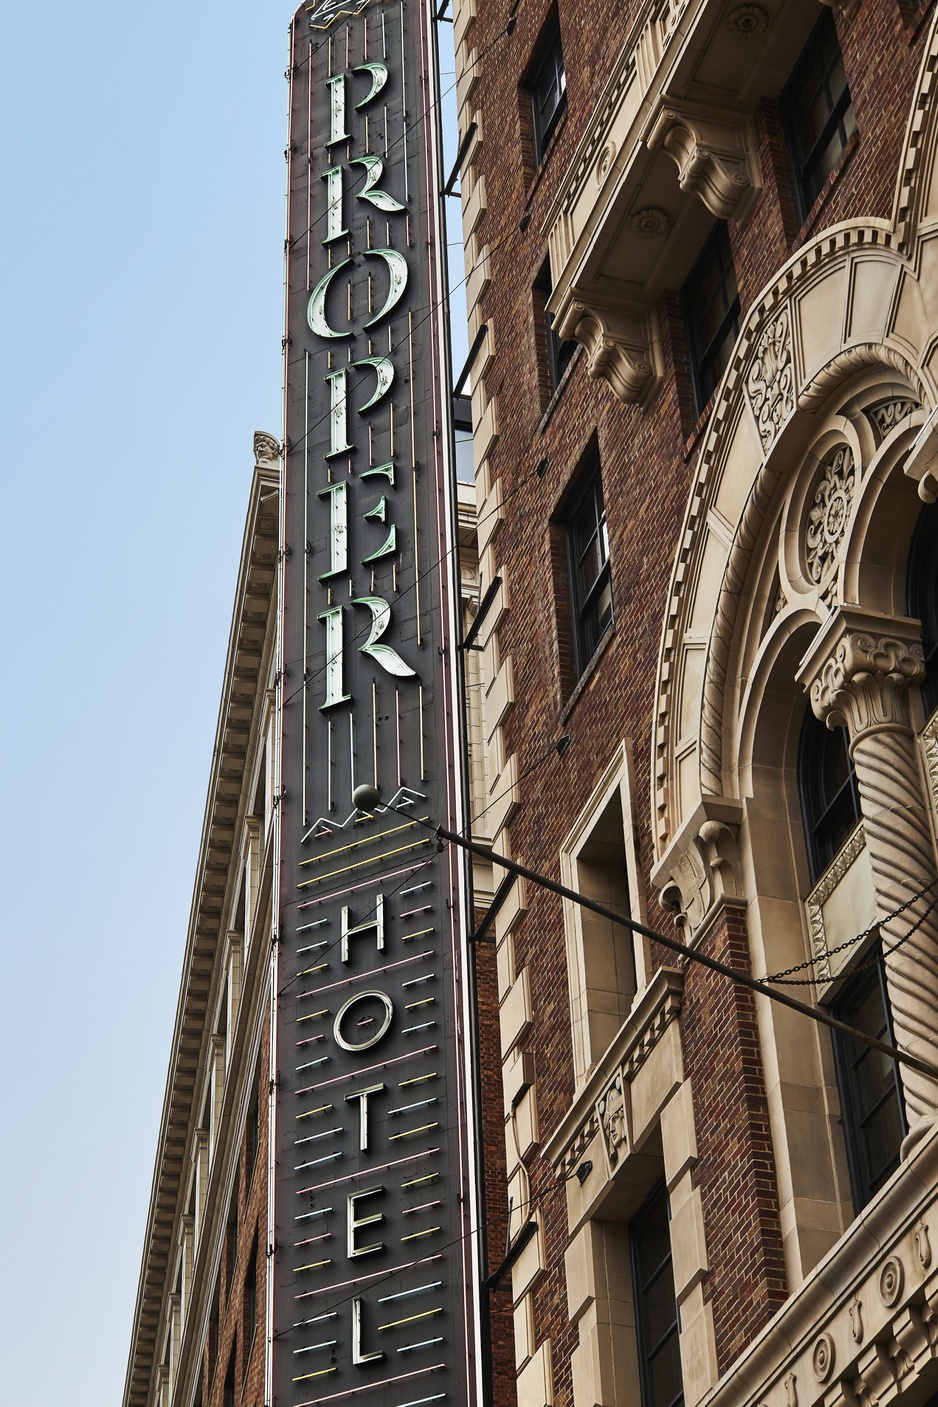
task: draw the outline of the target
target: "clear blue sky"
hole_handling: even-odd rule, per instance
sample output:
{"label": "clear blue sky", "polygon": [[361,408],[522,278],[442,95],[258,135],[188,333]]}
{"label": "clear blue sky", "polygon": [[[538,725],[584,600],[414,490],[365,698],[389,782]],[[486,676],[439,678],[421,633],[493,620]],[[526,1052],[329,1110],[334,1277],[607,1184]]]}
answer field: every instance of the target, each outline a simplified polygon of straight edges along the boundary
{"label": "clear blue sky", "polygon": [[287,29],[291,4],[168,0],[158,8],[95,0],[81,8],[5,4],[0,306],[3,499],[0,558],[4,609],[2,893],[2,1158],[0,1162],[0,1407],[116,1407],[121,1398],[156,1141],[251,467],[254,429],[280,434],[280,362]]}

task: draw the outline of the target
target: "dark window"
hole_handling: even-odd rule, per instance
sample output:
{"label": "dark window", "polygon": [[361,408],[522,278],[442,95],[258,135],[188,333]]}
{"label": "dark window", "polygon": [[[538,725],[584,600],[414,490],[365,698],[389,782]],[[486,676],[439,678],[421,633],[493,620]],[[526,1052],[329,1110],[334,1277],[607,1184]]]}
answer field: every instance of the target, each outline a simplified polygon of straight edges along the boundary
{"label": "dark window", "polygon": [[220,1301],[220,1282],[216,1281],[209,1318],[207,1339],[208,1369],[209,1383],[211,1384],[219,1358]]}
{"label": "dark window", "polygon": [[243,1305],[244,1325],[243,1342],[245,1346],[243,1367],[245,1376],[248,1370],[254,1338],[257,1328],[257,1262],[258,1240],[255,1234],[245,1277]]}
{"label": "dark window", "polygon": [[727,365],[738,334],[740,306],[735,272],[726,223],[720,222],[709,237],[682,290],[682,301],[688,338],[697,416],[702,413]]}
{"label": "dark window", "polygon": [[684,1402],[679,1345],[679,1321],[675,1298],[669,1225],[670,1217],[666,1187],[662,1181],[655,1189],[629,1225],[635,1316],[639,1361],[642,1407],[679,1407]]}
{"label": "dark window", "polygon": [[583,475],[584,482],[566,518],[565,529],[570,576],[577,677],[583,672],[605,631],[613,620],[608,538],[599,463],[595,457]]}
{"label": "dark window", "polygon": [[556,391],[577,347],[577,342],[562,340],[553,326],[553,316],[545,310],[553,289],[549,258],[542,267],[535,284],[535,310],[542,322],[550,390],[551,394]]}
{"label": "dark window", "polygon": [[453,404],[455,443],[455,469],[457,481],[465,483],[474,483],[474,465],[471,399],[469,395],[453,395]]}
{"label": "dark window", "polygon": [[259,1147],[259,1102],[260,1068],[258,1067],[255,1077],[253,1092],[246,1116],[245,1139],[245,1184],[246,1190],[250,1187],[256,1165]]}
{"label": "dark window", "polygon": [[227,1368],[223,1391],[222,1407],[235,1407],[236,1397],[235,1377],[236,1367],[236,1344],[233,1344]]}
{"label": "dark window", "polygon": [[831,10],[825,10],[816,26],[781,96],[780,101],[800,205],[801,218],[805,220],[823,184],[857,127]]}
{"label": "dark window", "polygon": [[[907,1128],[896,1063],[876,1050],[836,1030],[833,1036],[847,1153],[855,1208],[859,1212],[898,1166],[900,1146]],[[864,1033],[892,1044],[893,1040],[882,964],[877,963],[872,969],[858,975],[844,987],[830,1010],[834,1016]]]}
{"label": "dark window", "polygon": [[849,755],[846,729],[839,727],[832,730],[816,718],[809,706],[806,711],[799,744],[798,775],[805,833],[812,883],[816,881],[839,852],[860,819],[859,799],[855,775]]}
{"label": "dark window", "polygon": [[921,513],[913,535],[909,556],[907,579],[907,615],[921,620],[923,648],[925,659],[925,677],[921,687],[922,700],[926,718],[930,716],[938,704],[938,503],[925,508]]}
{"label": "dark window", "polygon": [[236,1184],[229,1209],[226,1227],[225,1250],[226,1280],[226,1298],[231,1296],[238,1249],[238,1190]]}
{"label": "dark window", "polygon": [[559,21],[555,11],[547,24],[535,51],[526,84],[531,97],[535,162],[539,165],[543,159],[547,145],[565,106],[566,98],[566,84]]}

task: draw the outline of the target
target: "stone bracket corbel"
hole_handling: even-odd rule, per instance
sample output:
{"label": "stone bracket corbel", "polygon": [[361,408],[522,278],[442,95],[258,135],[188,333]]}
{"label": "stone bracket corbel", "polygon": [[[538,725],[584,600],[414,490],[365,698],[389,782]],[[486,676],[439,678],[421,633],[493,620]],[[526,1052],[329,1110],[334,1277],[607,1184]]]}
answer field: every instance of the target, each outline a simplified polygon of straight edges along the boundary
{"label": "stone bracket corbel", "polygon": [[723,903],[743,904],[743,888],[738,855],[738,831],[743,809],[741,802],[733,798],[705,796],[684,823],[652,874],[652,883],[661,890],[661,905],[674,911],[676,924],[686,942],[691,942]]}
{"label": "stone bracket corbel", "polygon": [[585,347],[589,376],[606,381],[619,399],[628,404],[647,405],[661,380],[662,367],[656,316],[653,307],[624,299],[601,297],[592,292],[584,294],[575,286],[570,288],[559,307],[553,309],[555,330],[563,340],[575,340]]}
{"label": "stone bracket corbel", "polygon": [[684,192],[698,196],[714,216],[742,224],[751,212],[761,191],[755,134],[752,122],[741,115],[669,97],[663,93],[656,104],[645,139],[650,151],[664,150],[677,165],[679,186]]}

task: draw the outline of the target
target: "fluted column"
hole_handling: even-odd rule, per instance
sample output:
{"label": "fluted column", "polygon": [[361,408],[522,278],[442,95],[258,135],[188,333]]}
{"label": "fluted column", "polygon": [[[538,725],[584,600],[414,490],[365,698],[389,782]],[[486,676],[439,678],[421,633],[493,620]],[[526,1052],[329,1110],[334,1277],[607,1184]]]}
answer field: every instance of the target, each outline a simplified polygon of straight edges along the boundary
{"label": "fluted column", "polygon": [[[867,845],[872,867],[896,1046],[938,1066],[938,910],[926,914],[936,892],[912,899],[936,878],[936,862],[914,734],[910,725],[908,689],[922,679],[924,671],[919,623],[843,607],[827,622],[798,673],[809,693],[813,712],[831,728],[847,727]],[[900,1065],[911,1140],[938,1116],[938,1084],[925,1074]],[[890,951],[919,919],[919,929],[895,951]],[[910,906],[895,918],[888,915],[911,900]]]}

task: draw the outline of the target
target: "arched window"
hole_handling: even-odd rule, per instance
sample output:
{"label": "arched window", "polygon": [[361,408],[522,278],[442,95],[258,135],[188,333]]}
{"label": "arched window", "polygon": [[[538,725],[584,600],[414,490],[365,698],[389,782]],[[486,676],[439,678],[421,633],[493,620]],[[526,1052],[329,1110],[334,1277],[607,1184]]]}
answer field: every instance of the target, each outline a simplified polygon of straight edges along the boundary
{"label": "arched window", "polygon": [[922,639],[925,658],[925,678],[921,688],[922,700],[926,717],[930,716],[938,704],[938,503],[922,509],[912,539],[909,556],[907,579],[907,612],[910,617],[918,618],[922,625]]}
{"label": "arched window", "polygon": [[805,835],[812,883],[816,881],[839,852],[860,819],[859,800],[854,770],[848,754],[846,729],[839,727],[831,730],[818,720],[809,706],[801,730],[798,761],[798,776]]}

